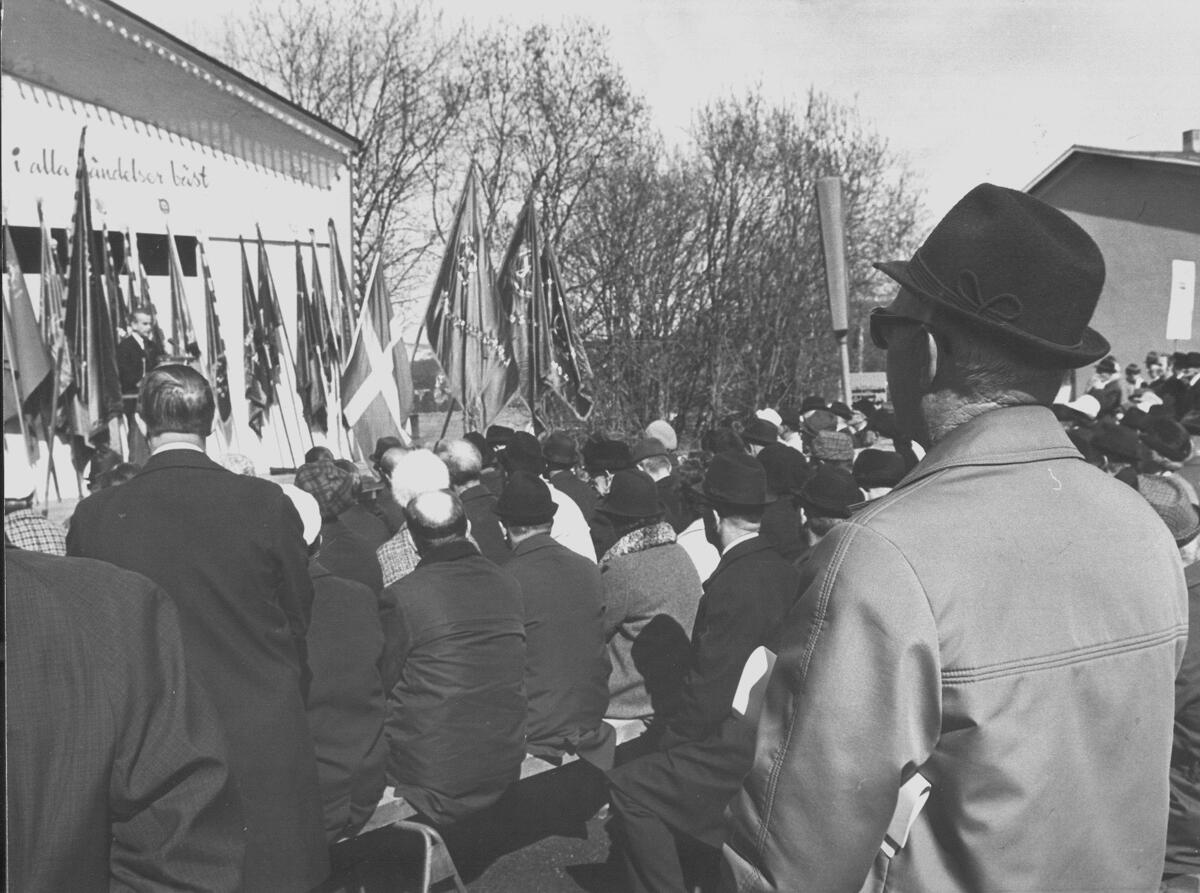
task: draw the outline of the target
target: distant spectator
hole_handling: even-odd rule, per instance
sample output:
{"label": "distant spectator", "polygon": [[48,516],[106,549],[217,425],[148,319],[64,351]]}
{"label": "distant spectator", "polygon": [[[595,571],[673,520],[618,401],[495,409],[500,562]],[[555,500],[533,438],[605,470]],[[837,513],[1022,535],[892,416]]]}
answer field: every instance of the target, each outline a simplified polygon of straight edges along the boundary
{"label": "distant spectator", "polygon": [[565,432],[554,431],[550,433],[542,443],[542,451],[546,464],[549,483],[574,500],[579,508],[585,520],[591,525],[598,496],[597,491],[576,473],[580,460],[580,455],[574,439]]}
{"label": "distant spectator", "polygon": [[[396,453],[393,462],[389,451],[389,461],[383,466],[389,470],[389,497],[396,505],[405,505],[419,494],[450,488],[449,474],[445,465],[431,451],[421,449]],[[402,513],[399,531],[375,551],[381,569],[384,587],[388,587],[414,570],[420,561],[420,556],[408,528],[406,515]]]}
{"label": "distant spectator", "polygon": [[1095,372],[1087,393],[1100,403],[1099,417],[1115,416],[1128,401],[1130,390],[1119,371],[1117,361],[1110,355],[1099,361],[1095,367]]}
{"label": "distant spectator", "polygon": [[466,439],[443,442],[437,446],[436,454],[447,467],[451,487],[461,500],[469,521],[471,537],[483,555],[498,565],[506,563],[512,556],[495,510],[497,498],[481,481],[482,458],[476,446]]}
{"label": "distant spectator", "polygon": [[636,465],[653,479],[664,511],[664,518],[677,534],[684,526],[680,501],[680,482],[678,476],[674,474],[674,466],[668,450],[664,444],[655,438],[646,436],[633,447],[632,457]]}
{"label": "distant spectator", "polygon": [[879,498],[890,492],[905,476],[906,470],[903,457],[891,450],[866,449],[859,454],[854,463],[852,471],[855,482],[864,492],[867,500]]}
{"label": "distant spectator", "polygon": [[304,464],[314,463],[323,459],[330,461],[334,461],[336,457],[330,449],[324,446],[317,445],[309,449],[304,456]]}
{"label": "distant spectator", "polygon": [[374,550],[384,543],[391,535],[384,520],[369,509],[364,503],[363,476],[355,463],[347,459],[336,459],[334,464],[352,477],[353,486],[354,503],[339,515],[340,520],[352,531],[364,540]]}
{"label": "distant spectator", "polygon": [[779,428],[771,422],[758,418],[753,418],[744,428],[741,435],[747,446],[747,451],[752,455],[756,455],[764,447],[778,442],[779,436]]}
{"label": "distant spectator", "polygon": [[676,432],[672,426],[664,419],[658,419],[653,421],[645,428],[644,436],[656,439],[663,444],[666,449],[672,452],[678,449],[678,440]]}
{"label": "distant spectator", "polygon": [[397,608],[397,622],[384,633],[394,641],[400,658],[399,680],[389,693],[387,729],[389,748],[388,775],[398,794],[435,825],[449,825],[495,802],[518,776],[524,755],[525,698],[522,690],[525,667],[525,636],[520,587],[512,577],[479,554],[466,537],[467,518],[459,498],[447,490],[421,493],[406,505],[408,524],[422,560],[416,570],[388,587]]}
{"label": "distant spectator", "polygon": [[863,501],[863,495],[857,486],[851,473],[835,465],[821,465],[809,479],[800,495],[800,502],[806,517],[804,529],[809,550],[816,546],[839,521],[850,517],[852,506]]}
{"label": "distant spectator", "polygon": [[816,433],[812,441],[811,452],[817,465],[833,465],[847,472],[851,470],[854,458],[854,444],[852,436],[846,431],[836,430],[823,430]]}
{"label": "distant spectator", "polygon": [[676,537],[676,541],[687,553],[697,570],[701,582],[706,581],[718,564],[720,557],[718,549],[710,540],[705,521],[705,502],[701,492],[701,487],[710,457],[706,452],[689,454],[680,461],[678,471],[681,482],[681,505],[686,526]]}
{"label": "distant spectator", "polygon": [[809,474],[809,466],[802,453],[780,443],[763,448],[757,457],[764,469],[770,501],[763,507],[759,535],[788,561],[794,561],[806,550],[802,538],[798,496]]}
{"label": "distant spectator", "polygon": [[[570,497],[555,487],[550,487],[551,497],[558,507],[551,531],[551,537],[578,554],[592,561],[596,561],[596,552],[593,544],[589,526],[578,506]],[[544,478],[546,466],[542,453],[542,447],[532,435],[526,432],[515,432],[509,437],[500,461],[507,474],[523,470]]]}
{"label": "distant spectator", "polygon": [[376,547],[354,531],[341,520],[341,515],[355,505],[355,477],[336,465],[333,459],[326,458],[300,466],[293,481],[297,487],[313,496],[319,507],[322,522],[320,543],[315,553],[317,559],[325,569],[338,577],[356,581],[367,587],[378,597],[382,592],[384,584],[380,564],[376,556]]}

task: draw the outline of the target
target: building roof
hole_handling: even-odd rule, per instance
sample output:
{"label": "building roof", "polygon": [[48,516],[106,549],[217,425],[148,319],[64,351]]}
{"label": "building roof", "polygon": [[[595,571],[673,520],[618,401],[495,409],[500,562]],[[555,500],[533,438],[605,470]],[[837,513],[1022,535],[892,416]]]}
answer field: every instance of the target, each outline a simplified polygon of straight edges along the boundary
{"label": "building roof", "polygon": [[1098,156],[1153,163],[1178,164],[1200,167],[1200,153],[1180,151],[1153,151],[1119,150],[1088,146],[1073,145],[1062,154],[1027,185],[1024,191],[1032,192],[1068,166],[1077,163],[1085,156]]}
{"label": "building roof", "polygon": [[5,0],[0,63],[5,73],[56,92],[142,121],[247,161],[327,187],[335,174],[361,147],[357,138],[109,0]]}

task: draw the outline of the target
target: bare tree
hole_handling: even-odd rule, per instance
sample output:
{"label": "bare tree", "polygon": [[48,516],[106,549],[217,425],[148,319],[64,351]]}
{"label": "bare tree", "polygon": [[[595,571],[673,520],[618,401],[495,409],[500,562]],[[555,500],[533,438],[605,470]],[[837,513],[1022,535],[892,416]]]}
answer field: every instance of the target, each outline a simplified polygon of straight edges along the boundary
{"label": "bare tree", "polygon": [[348,0],[332,4],[323,0],[292,0],[282,8],[264,6],[260,1],[227,31],[224,51],[232,63],[306,109],[358,137],[364,146],[354,165],[354,274],[359,291],[375,255],[381,250],[391,283],[402,286],[414,274],[437,238],[429,220],[427,196],[441,148],[454,131],[469,95],[457,69],[459,33],[446,31],[426,1],[401,5],[380,0]]}

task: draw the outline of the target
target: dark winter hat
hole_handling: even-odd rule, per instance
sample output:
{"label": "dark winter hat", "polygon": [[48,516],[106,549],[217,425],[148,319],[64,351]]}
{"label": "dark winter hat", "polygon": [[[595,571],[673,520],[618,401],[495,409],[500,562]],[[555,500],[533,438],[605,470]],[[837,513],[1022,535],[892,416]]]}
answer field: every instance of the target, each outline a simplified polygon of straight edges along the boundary
{"label": "dark winter hat", "polygon": [[404,445],[402,440],[395,436],[385,436],[377,439],[376,445],[370,457],[373,464],[378,464],[384,453],[389,449],[398,447],[403,449]]}
{"label": "dark winter hat", "polygon": [[1131,407],[1125,411],[1121,419],[1120,424],[1124,427],[1139,431],[1145,428],[1149,420],[1148,414],[1143,410],[1137,407]]}
{"label": "dark winter hat", "polygon": [[1117,425],[1104,425],[1096,431],[1092,439],[1092,443],[1097,450],[1110,460],[1128,463],[1135,463],[1143,456],[1143,448],[1136,431],[1126,427]]}
{"label": "dark winter hat", "polygon": [[800,495],[800,504],[809,515],[839,518],[849,518],[851,506],[863,501],[863,494],[858,488],[851,474],[840,467],[829,465],[821,465],[806,484]]}
{"label": "dark winter hat", "polygon": [[825,400],[822,396],[816,395],[807,395],[802,402],[800,410],[802,414],[813,410],[826,409],[827,405]]}
{"label": "dark winter hat", "polygon": [[541,446],[533,435],[527,432],[513,432],[503,452],[499,453],[499,461],[507,472],[524,471],[539,475],[545,472],[545,464]]}
{"label": "dark winter hat", "polygon": [[1195,507],[1191,504],[1189,495],[1180,481],[1172,476],[1154,475],[1137,475],[1137,488],[1167,525],[1177,545],[1183,545],[1195,538],[1200,531],[1200,518]]}
{"label": "dark winter hat", "polygon": [[553,431],[546,438],[542,445],[542,455],[547,463],[556,465],[569,467],[579,463],[579,453],[574,440],[571,436],[563,432]]}
{"label": "dark winter hat", "polygon": [[615,472],[609,494],[597,503],[597,511],[619,518],[628,519],[654,519],[662,514],[663,509],[659,501],[657,488],[652,478],[646,473],[636,469],[625,469]]}
{"label": "dark winter hat", "polygon": [[553,501],[548,485],[537,475],[524,471],[515,471],[509,476],[503,491],[494,508],[495,515],[507,524],[524,525],[530,526],[551,523],[558,506]]}
{"label": "dark winter hat", "polygon": [[836,461],[846,462],[854,460],[854,446],[853,437],[846,431],[823,430],[817,433],[812,444],[812,452],[815,458],[826,461]]}
{"label": "dark winter hat", "polygon": [[852,418],[853,412],[851,408],[843,402],[835,401],[830,404],[828,409],[840,418],[847,421]]}
{"label": "dark winter hat", "polygon": [[658,456],[664,457],[668,456],[668,451],[664,444],[654,437],[647,437],[638,441],[633,448],[631,454],[632,460],[635,464],[645,459]]}
{"label": "dark winter hat", "polygon": [[314,497],[318,503],[323,521],[333,520],[355,503],[355,476],[339,467],[332,460],[322,459],[316,462],[307,463],[298,469],[294,481],[296,487]]}
{"label": "dark winter hat", "polygon": [[779,430],[777,426],[764,419],[754,418],[745,425],[742,432],[742,439],[747,443],[765,446],[769,444],[778,442]]}
{"label": "dark winter hat", "polygon": [[[1096,307],[1105,278],[1104,258],[1092,238],[1063,212],[1023,192],[984,183],[971,190],[945,216],[909,261],[878,262],[874,266],[901,284],[917,304],[931,304],[974,330],[1002,339],[1029,360],[1053,367],[1077,368],[1094,362],[1109,353],[1108,340],[1087,326]],[[874,311],[879,314],[923,318],[918,306],[908,313],[903,290],[891,307]]]}
{"label": "dark winter hat", "polygon": [[513,429],[506,426],[498,425],[491,425],[486,429],[485,436],[486,443],[495,450],[503,449],[515,433]]}
{"label": "dark winter hat", "polygon": [[633,468],[634,464],[629,446],[622,441],[606,440],[586,442],[583,449],[583,455],[585,467],[589,474],[612,473],[619,471]]}
{"label": "dark winter hat", "polygon": [[765,470],[768,493],[780,496],[799,493],[809,473],[808,463],[803,454],[789,446],[777,443],[764,447],[755,457]]}
{"label": "dark winter hat", "polygon": [[882,437],[893,439],[897,437],[898,433],[895,417],[893,412],[889,410],[880,409],[871,416],[868,426],[868,429],[876,432]]}
{"label": "dark winter hat", "polygon": [[1118,370],[1118,366],[1117,362],[1113,356],[1110,355],[1105,357],[1096,364],[1096,371],[1102,373],[1114,373]]}
{"label": "dark winter hat", "polygon": [[801,424],[800,415],[800,411],[791,407],[780,407],[779,412],[782,425],[787,427],[794,431],[799,430]]}
{"label": "dark winter hat", "polygon": [[1200,352],[1188,352],[1186,355],[1186,359],[1185,364],[1188,369],[1200,369]]}
{"label": "dark winter hat", "polygon": [[464,434],[463,439],[469,442],[476,447],[480,454],[482,462],[482,466],[486,468],[494,466],[496,458],[495,453],[491,446],[487,442],[485,436],[481,433],[477,431],[472,431]]}
{"label": "dark winter hat", "polygon": [[1183,425],[1169,417],[1159,417],[1150,419],[1141,433],[1142,442],[1148,447],[1172,462],[1184,462],[1192,455],[1191,441],[1187,430]]}
{"label": "dark winter hat", "polygon": [[904,459],[897,452],[870,448],[862,451],[854,461],[853,476],[856,483],[864,489],[887,487],[894,487],[905,477],[906,469]]}
{"label": "dark winter hat", "polygon": [[768,497],[766,471],[758,459],[747,454],[729,451],[717,454],[712,459],[706,472],[701,489],[702,496],[710,502],[725,505],[756,507],[762,506],[773,500]]}

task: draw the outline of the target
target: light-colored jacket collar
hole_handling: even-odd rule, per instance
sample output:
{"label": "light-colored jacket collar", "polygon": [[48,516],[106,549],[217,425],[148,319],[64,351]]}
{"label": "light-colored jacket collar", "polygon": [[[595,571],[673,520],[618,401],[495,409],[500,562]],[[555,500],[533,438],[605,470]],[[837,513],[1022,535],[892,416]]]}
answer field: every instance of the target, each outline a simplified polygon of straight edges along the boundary
{"label": "light-colored jacket collar", "polygon": [[917,466],[909,472],[895,489],[899,490],[946,468],[975,465],[1010,465],[1056,458],[1082,458],[1048,408],[1041,406],[1017,406],[996,409],[985,413],[956,428],[932,448]]}

